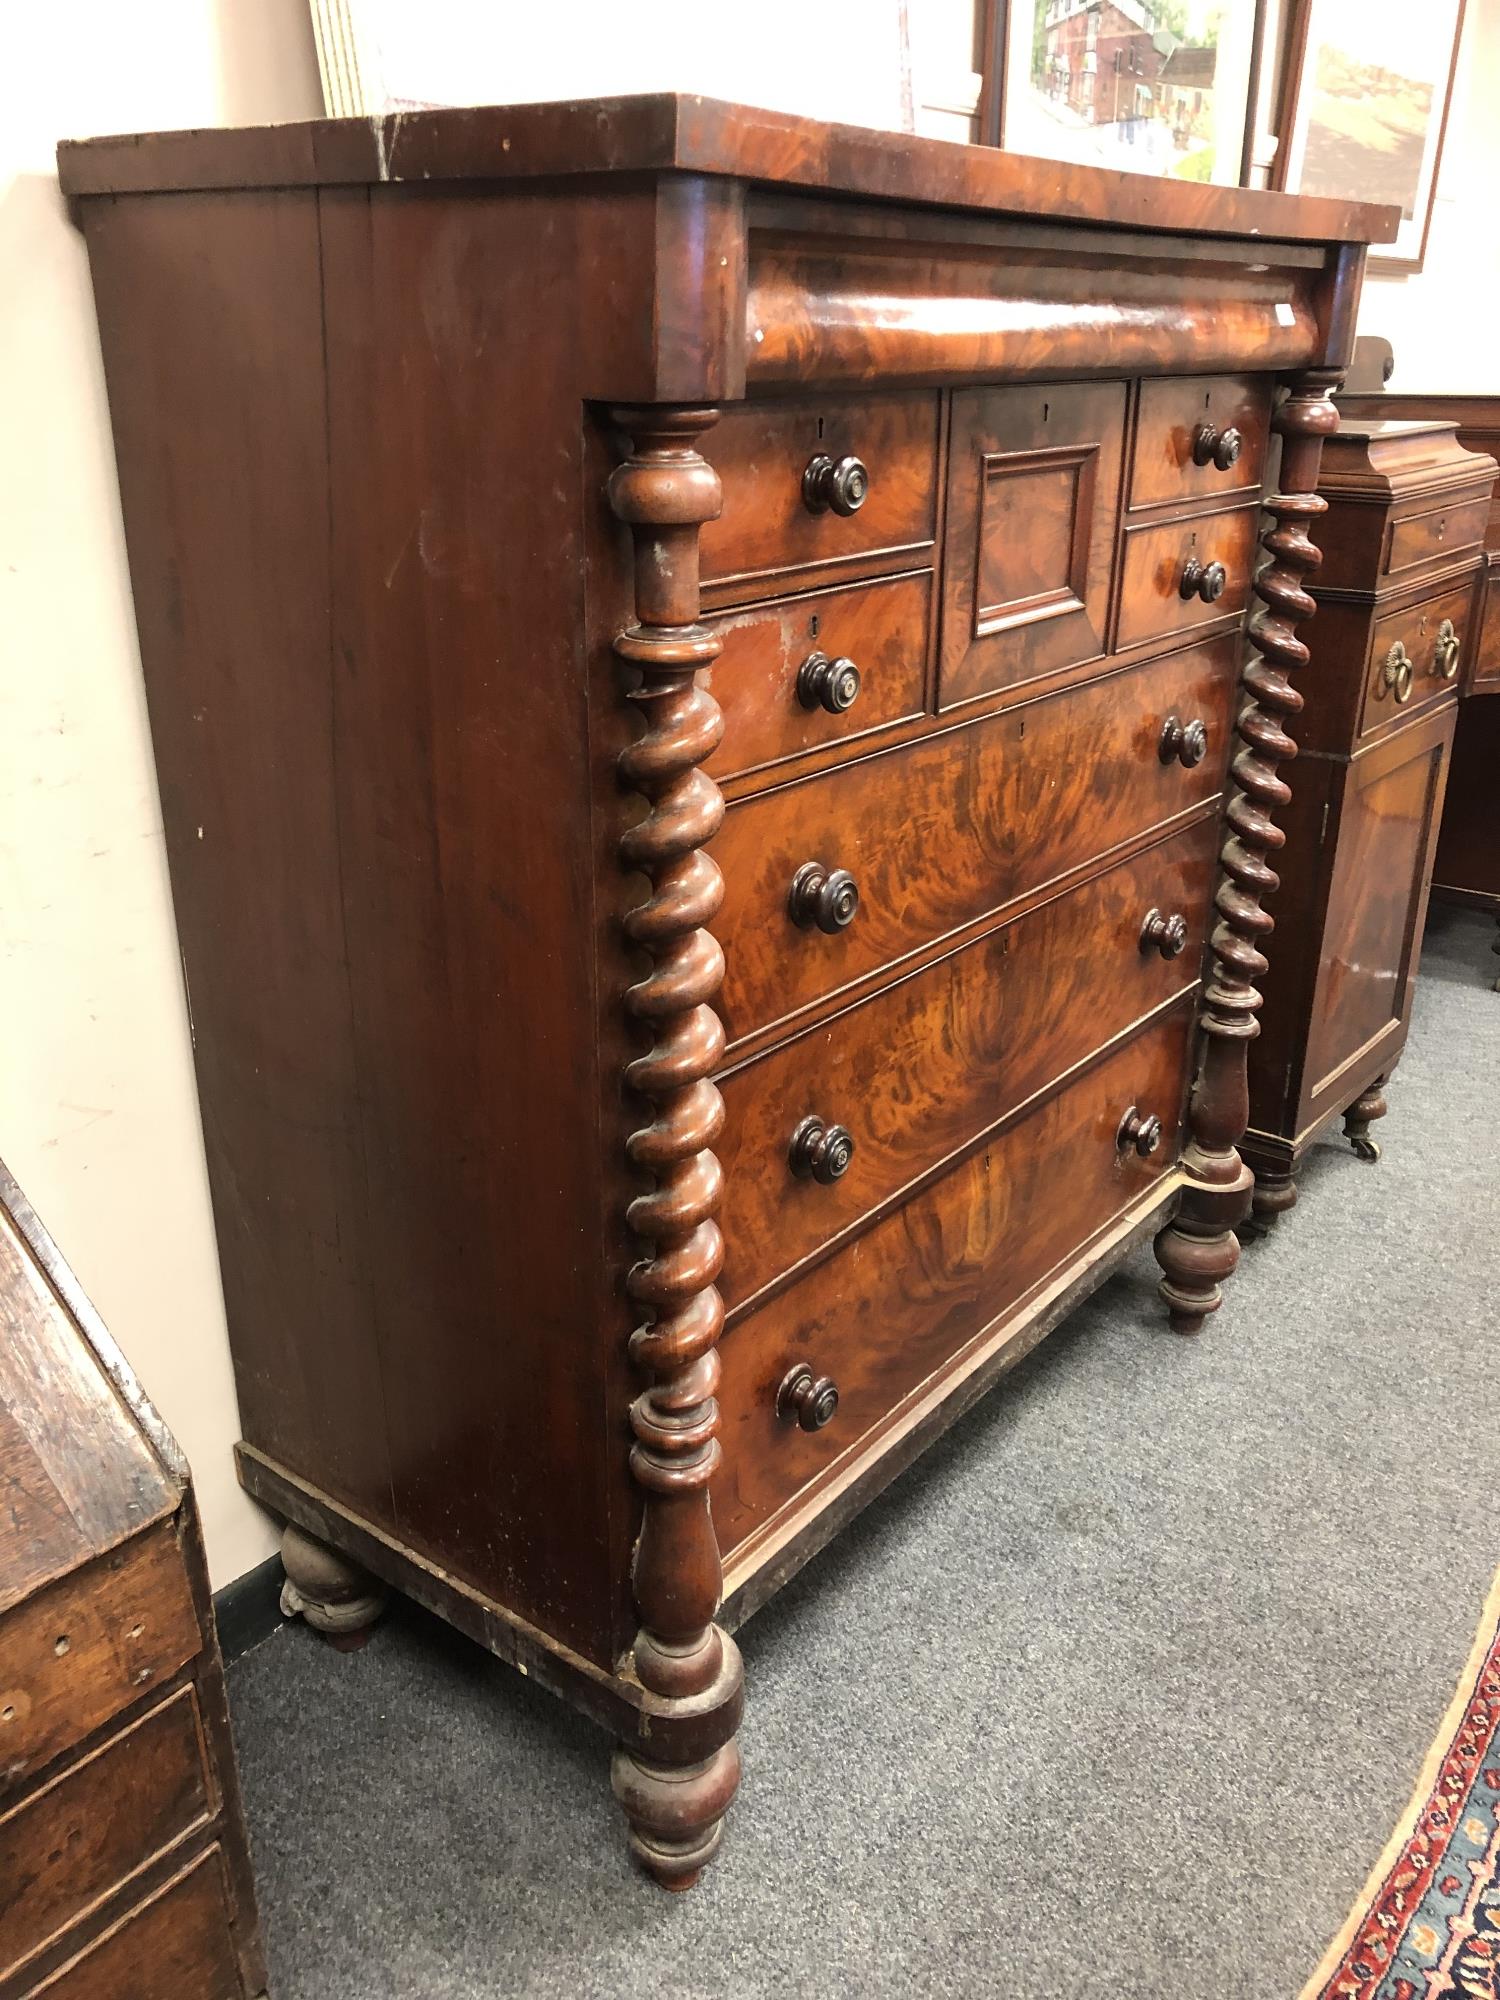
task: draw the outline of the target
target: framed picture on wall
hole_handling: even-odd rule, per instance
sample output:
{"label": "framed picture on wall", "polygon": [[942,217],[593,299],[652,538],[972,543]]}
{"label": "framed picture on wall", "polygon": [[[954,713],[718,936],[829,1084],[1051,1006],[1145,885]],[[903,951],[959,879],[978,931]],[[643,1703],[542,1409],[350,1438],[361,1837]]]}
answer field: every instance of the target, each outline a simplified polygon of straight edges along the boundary
{"label": "framed picture on wall", "polygon": [[999,142],[1008,149],[1060,160],[1193,180],[1238,184],[1244,172],[1265,0],[1011,0],[1006,21]]}
{"label": "framed picture on wall", "polygon": [[1422,5],[1371,5],[1369,0],[1299,0],[1300,17],[1290,43],[1280,124],[1283,139],[1272,180],[1290,191],[1393,204],[1402,210],[1402,224],[1395,245],[1371,251],[1371,263],[1390,269],[1420,270],[1424,256],[1463,20],[1464,0],[1422,0]]}

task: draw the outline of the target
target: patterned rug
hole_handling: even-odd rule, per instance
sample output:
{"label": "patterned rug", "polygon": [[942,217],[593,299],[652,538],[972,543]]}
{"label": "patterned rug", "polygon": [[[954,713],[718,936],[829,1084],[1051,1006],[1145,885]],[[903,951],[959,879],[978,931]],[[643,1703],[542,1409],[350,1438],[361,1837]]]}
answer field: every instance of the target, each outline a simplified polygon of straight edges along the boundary
{"label": "patterned rug", "polygon": [[1409,1807],[1345,1925],[1300,2000],[1488,2000],[1500,2000],[1500,1583],[1497,1577],[1467,1666]]}

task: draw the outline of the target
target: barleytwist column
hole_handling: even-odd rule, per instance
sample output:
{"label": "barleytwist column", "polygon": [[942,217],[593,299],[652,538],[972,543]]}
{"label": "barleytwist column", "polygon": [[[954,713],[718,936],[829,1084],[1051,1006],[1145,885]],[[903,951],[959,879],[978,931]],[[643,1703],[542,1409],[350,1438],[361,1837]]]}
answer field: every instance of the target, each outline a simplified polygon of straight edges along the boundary
{"label": "barleytwist column", "polygon": [[1304,704],[1287,676],[1310,657],[1295,628],[1317,608],[1302,584],[1321,561],[1307,528],[1328,506],[1316,491],[1324,438],[1337,429],[1338,416],[1329,394],[1342,378],[1338,372],[1310,371],[1294,378],[1272,424],[1283,440],[1279,491],[1265,502],[1274,522],[1262,538],[1271,560],[1253,585],[1264,606],[1251,627],[1252,653],[1241,677],[1246,700],[1236,726],[1242,744],[1234,760],[1209,974],[1200,1019],[1204,1049],[1189,1108],[1190,1139],[1182,1161],[1189,1176],[1176,1215],[1156,1238],[1155,1253],[1164,1273],[1160,1288],[1175,1331],[1194,1334],[1221,1302],[1221,1285],[1240,1259],[1235,1227],[1247,1213],[1254,1182],[1237,1149],[1249,1120],[1246,1045],[1259,1031],[1256,981],[1267,968],[1260,944],[1274,924],[1262,903],[1280,884],[1268,858],[1285,841],[1271,814],[1291,797],[1277,767],[1297,754],[1284,725]]}
{"label": "barleytwist column", "polygon": [[631,1339],[631,1355],[649,1384],[632,1408],[632,1473],[643,1494],[642,1524],[631,1576],[640,1623],[630,1665],[644,1692],[642,1739],[617,1751],[612,1778],[638,1859],[669,1889],[687,1889],[713,1855],[741,1773],[734,1735],[743,1701],[738,1648],[714,1623],[723,1581],[708,1492],[718,1463],[717,1344],[725,1313],[716,1284],[724,1256],[717,1220],[723,1173],[711,1148],[723,1125],[723,1103],[712,1079],[724,1052],[724,1032],[712,1005],[724,974],[722,952],[707,928],[722,901],[722,876],[703,848],[723,821],[723,799],[701,767],[723,734],[720,710],[694,676],[720,652],[719,638],[699,623],[699,526],[720,512],[720,481],[696,449],[696,438],[716,420],[713,410],[617,411],[634,450],[609,481],[609,502],[635,538],[635,623],[616,637],[615,652],[641,675],[630,697],[645,717],[645,733],[621,756],[621,772],[649,809],[621,841],[622,859],[650,880],[651,894],[625,921],[630,939],[652,957],[651,969],[626,995],[626,1006],[651,1036],[651,1047],[627,1067],[626,1082],[651,1105],[651,1119],[628,1139],[628,1156],[655,1184],[631,1203],[627,1220],[645,1250],[627,1285],[644,1318]]}

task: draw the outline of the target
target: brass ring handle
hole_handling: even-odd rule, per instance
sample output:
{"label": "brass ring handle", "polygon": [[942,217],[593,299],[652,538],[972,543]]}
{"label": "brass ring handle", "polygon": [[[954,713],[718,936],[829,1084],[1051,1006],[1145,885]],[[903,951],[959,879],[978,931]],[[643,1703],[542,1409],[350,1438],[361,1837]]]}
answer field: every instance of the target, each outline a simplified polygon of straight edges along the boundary
{"label": "brass ring handle", "polygon": [[1156,949],[1164,959],[1170,960],[1180,955],[1186,946],[1188,930],[1185,916],[1175,913],[1168,917],[1158,909],[1152,908],[1144,919],[1139,938],[1140,949],[1143,953]]}
{"label": "brass ring handle", "polygon": [[826,1426],[837,1412],[840,1392],[831,1377],[817,1377],[807,1363],[798,1363],[790,1369],[778,1387],[776,1398],[776,1414],[782,1421],[795,1424],[804,1431],[815,1432]]}
{"label": "brass ring handle", "polygon": [[1443,681],[1451,681],[1457,677],[1460,658],[1460,646],[1454,622],[1446,617],[1441,623],[1434,649],[1434,674]]}
{"label": "brass ring handle", "polygon": [[808,1116],[800,1122],[793,1133],[788,1150],[788,1161],[792,1172],[800,1178],[810,1178],[828,1186],[842,1177],[851,1164],[855,1148],[852,1134],[841,1125],[826,1125],[820,1117]]}
{"label": "brass ring handle", "polygon": [[1185,562],[1179,582],[1179,595],[1184,601],[1196,596],[1206,604],[1213,604],[1222,596],[1227,585],[1227,571],[1223,563],[1214,561],[1205,565],[1193,557]]}
{"label": "brass ring handle", "polygon": [[797,675],[796,690],[799,703],[808,710],[819,708],[836,715],[847,712],[857,700],[861,689],[861,675],[855,663],[847,657],[832,659],[820,651],[815,651],[804,660]]}
{"label": "brass ring handle", "polygon": [[827,454],[819,453],[810,460],[803,473],[801,487],[804,506],[815,515],[830,510],[846,518],[859,511],[868,496],[870,477],[867,468],[859,458],[849,454],[836,460]]}
{"label": "brass ring handle", "polygon": [[1117,1130],[1115,1142],[1117,1150],[1123,1152],[1133,1148],[1141,1158],[1148,1157],[1158,1151],[1163,1135],[1162,1121],[1158,1116],[1142,1114],[1133,1104],[1123,1115]]}
{"label": "brass ring handle", "polygon": [[1200,719],[1194,719],[1185,724],[1179,718],[1171,717],[1163,723],[1158,746],[1159,760],[1165,764],[1175,760],[1190,769],[1202,761],[1207,752],[1208,736],[1206,724]]}
{"label": "brass ring handle", "polygon": [[1229,471],[1237,463],[1242,451],[1243,441],[1240,431],[1232,426],[1219,430],[1207,423],[1198,426],[1194,433],[1192,450],[1193,462],[1201,467],[1212,463],[1219,471]]}
{"label": "brass ring handle", "polygon": [[830,936],[851,924],[859,906],[859,890],[854,877],[845,870],[829,870],[820,862],[808,861],[797,870],[789,890],[788,909],[792,920],[801,928],[817,927]]}
{"label": "brass ring handle", "polygon": [[1380,687],[1381,692],[1394,691],[1396,702],[1403,705],[1411,699],[1414,675],[1413,664],[1403,642],[1398,639],[1389,650],[1383,666]]}

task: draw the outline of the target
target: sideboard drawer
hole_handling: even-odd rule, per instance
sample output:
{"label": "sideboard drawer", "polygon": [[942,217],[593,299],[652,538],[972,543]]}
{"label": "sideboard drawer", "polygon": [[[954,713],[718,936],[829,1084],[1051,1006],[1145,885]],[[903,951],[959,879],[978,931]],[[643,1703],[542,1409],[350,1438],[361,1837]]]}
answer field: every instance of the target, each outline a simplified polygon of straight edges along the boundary
{"label": "sideboard drawer", "polygon": [[1179,500],[1202,499],[1261,486],[1271,391],[1266,377],[1220,376],[1146,380],[1141,386],[1129,489],[1131,508],[1140,509]]}
{"label": "sideboard drawer", "polygon": [[1209,918],[1218,842],[1217,816],[1209,816],[737,1070],[722,1082],[728,1117],[718,1151],[727,1173],[722,1219],[727,1256],[720,1288],[731,1306],[752,1295],[1030,1099],[1198,979]]}
{"label": "sideboard drawer", "polygon": [[932,578],[929,571],[768,601],[712,620],[723,641],[723,653],[702,678],[724,711],[726,737],[706,767],[720,780],[766,766],[802,752],[852,742],[874,730],[920,713],[923,707]]}
{"label": "sideboard drawer", "polygon": [[1398,578],[1401,571],[1426,563],[1447,562],[1482,544],[1490,510],[1489,487],[1475,497],[1452,500],[1437,506],[1425,505],[1391,521],[1384,573],[1388,578]]}
{"label": "sideboard drawer", "polygon": [[213,1811],[193,1690],[188,1686],[0,1818],[0,1878],[9,1892],[0,1899],[0,1980],[195,1826],[205,1823]]}
{"label": "sideboard drawer", "polygon": [[49,1980],[29,1990],[23,2000],[240,2000],[243,1990],[231,1943],[230,1912],[221,1851],[215,1846],[161,1890],[149,1898]]}
{"label": "sideboard drawer", "polygon": [[[704,454],[718,471],[724,488],[721,514],[701,529],[701,573],[705,586],[720,585],[716,601],[729,601],[735,580],[829,565],[864,566],[861,560],[900,551],[921,560],[930,553],[936,521],[938,401],[930,392],[902,392],[741,405],[727,411],[704,440]],[[827,469],[834,490],[816,485],[816,467]],[[856,460],[864,483],[852,472]]]}
{"label": "sideboard drawer", "polygon": [[1389,612],[1373,625],[1359,725],[1360,740],[1397,720],[1405,720],[1459,687],[1464,672],[1474,598],[1474,579],[1469,575],[1462,583]]}
{"label": "sideboard drawer", "polygon": [[1094,680],[732,804],[712,848],[726,879],[725,901],[714,926],[728,961],[718,1009],[734,1042],[981,920],[1023,894],[1036,893],[1138,836],[1191,810],[1218,792],[1228,756],[1239,641],[1232,636]]}
{"label": "sideboard drawer", "polygon": [[[730,1553],[789,1501],[872,1442],[906,1398],[1002,1317],[1014,1311],[1176,1165],[1194,1012],[1187,1001],[1025,1116],[727,1333],[721,1345],[724,1464],[715,1484],[712,1508],[722,1547]],[[810,1432],[777,1411],[778,1390],[791,1370],[803,1364],[838,1388],[838,1407],[827,1427]],[[1130,1110],[1161,1120],[1160,1143],[1150,1154],[1119,1142],[1123,1118]]]}
{"label": "sideboard drawer", "polygon": [[1128,393],[1123,382],[1020,384],[958,391],[953,399],[947,483],[939,704],[946,708],[982,694],[1008,688],[1104,655]]}
{"label": "sideboard drawer", "polygon": [[1143,641],[1190,633],[1195,628],[1231,615],[1242,618],[1249,600],[1257,547],[1258,508],[1252,505],[1191,519],[1127,528],[1116,645],[1122,650]]}

